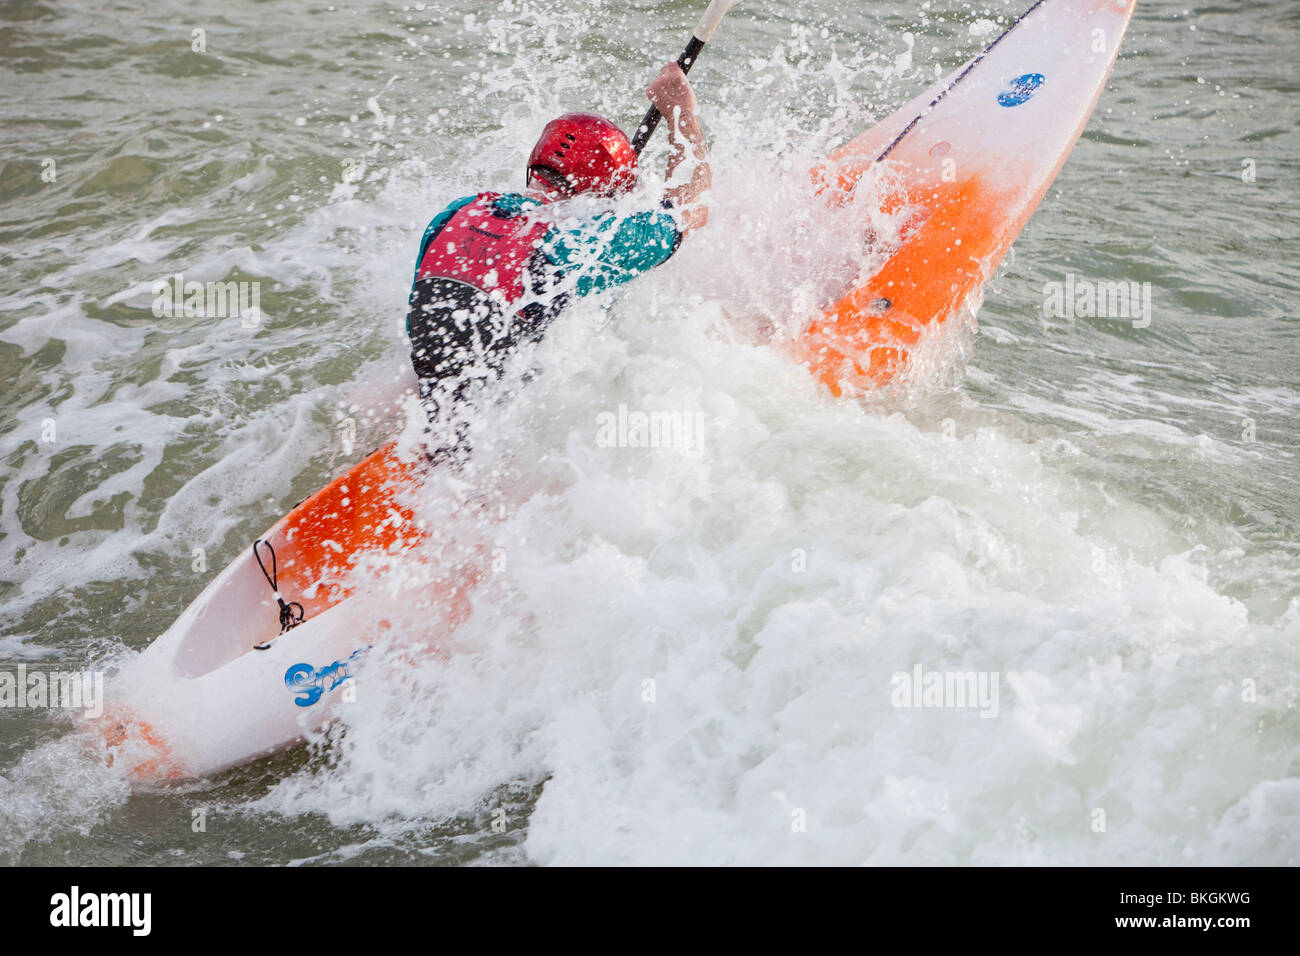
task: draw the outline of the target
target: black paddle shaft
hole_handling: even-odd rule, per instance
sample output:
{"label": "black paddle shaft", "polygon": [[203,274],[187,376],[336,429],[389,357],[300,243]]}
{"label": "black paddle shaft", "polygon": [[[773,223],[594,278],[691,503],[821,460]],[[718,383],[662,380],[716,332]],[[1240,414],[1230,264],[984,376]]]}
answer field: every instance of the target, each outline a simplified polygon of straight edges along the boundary
{"label": "black paddle shaft", "polygon": [[[632,142],[635,152],[639,155],[655,130],[661,118],[659,110],[652,105],[645,115]],[[677,61],[684,74],[690,71],[705,43],[693,35],[685,50]]]}

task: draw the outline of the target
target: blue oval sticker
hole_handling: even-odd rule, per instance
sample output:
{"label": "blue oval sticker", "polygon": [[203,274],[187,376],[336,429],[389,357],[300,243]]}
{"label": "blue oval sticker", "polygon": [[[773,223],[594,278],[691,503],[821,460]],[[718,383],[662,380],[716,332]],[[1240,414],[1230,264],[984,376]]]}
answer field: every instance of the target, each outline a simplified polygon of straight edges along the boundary
{"label": "blue oval sticker", "polygon": [[1036,92],[1045,80],[1044,75],[1036,73],[1027,73],[1014,78],[998,96],[998,103],[1004,107],[1015,107],[1028,101]]}

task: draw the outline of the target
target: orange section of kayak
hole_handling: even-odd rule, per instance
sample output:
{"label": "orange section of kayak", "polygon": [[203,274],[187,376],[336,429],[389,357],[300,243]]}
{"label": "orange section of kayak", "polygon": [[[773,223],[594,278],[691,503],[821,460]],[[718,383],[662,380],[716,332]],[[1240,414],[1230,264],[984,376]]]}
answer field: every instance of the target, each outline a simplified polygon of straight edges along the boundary
{"label": "orange section of kayak", "polygon": [[188,774],[174,757],[170,748],[150,724],[120,709],[110,713],[106,712],[96,724],[109,750],[107,761],[111,767],[118,758],[127,761],[126,774],[135,782],[183,779]]}
{"label": "orange section of kayak", "polygon": [[[341,581],[365,552],[399,552],[420,543],[427,533],[416,524],[409,507],[402,503],[403,494],[417,482],[423,473],[421,465],[400,459],[394,442],[371,454],[354,468],[296,507],[270,535],[279,563],[278,584],[286,600],[300,601],[309,617],[350,596],[351,588]],[[308,597],[309,590],[318,583],[322,584]]]}
{"label": "orange section of kayak", "polygon": [[[885,385],[906,368],[909,353],[929,325],[945,322],[980,285],[1005,252],[1019,227],[1009,214],[1012,198],[995,190],[978,174],[957,182],[915,183],[884,196],[880,205],[887,214],[904,207],[914,210],[900,246],[870,279],[835,302],[795,342],[796,357],[835,393]],[[849,172],[862,173],[867,167],[851,161],[835,171],[841,186]],[[825,169],[818,169],[813,176],[824,183]]]}

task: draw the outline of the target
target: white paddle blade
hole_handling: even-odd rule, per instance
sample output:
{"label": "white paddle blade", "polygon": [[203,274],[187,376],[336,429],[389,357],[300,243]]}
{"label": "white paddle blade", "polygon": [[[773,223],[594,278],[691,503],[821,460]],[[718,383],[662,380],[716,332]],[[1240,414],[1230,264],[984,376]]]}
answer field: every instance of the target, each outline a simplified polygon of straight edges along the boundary
{"label": "white paddle blade", "polygon": [[741,0],[713,0],[710,4],[693,33],[696,38],[703,42],[707,43],[715,32],[721,21],[730,8],[737,4]]}

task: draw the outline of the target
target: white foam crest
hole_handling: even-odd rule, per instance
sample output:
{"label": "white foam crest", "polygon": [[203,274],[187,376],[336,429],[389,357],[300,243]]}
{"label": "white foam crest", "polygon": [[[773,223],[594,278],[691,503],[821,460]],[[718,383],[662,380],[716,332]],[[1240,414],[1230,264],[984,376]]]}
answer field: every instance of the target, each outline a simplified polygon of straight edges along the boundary
{"label": "white foam crest", "polygon": [[21,851],[30,843],[48,841],[69,831],[87,836],[130,796],[130,787],[121,768],[109,767],[87,739],[78,735],[70,735],[54,741],[40,744],[25,753],[0,779],[0,858],[12,865],[18,862]]}
{"label": "white foam crest", "polygon": [[[475,612],[444,659],[409,659],[372,672],[329,749],[329,763],[291,777],[255,806],[288,814],[324,812],[337,824],[366,822],[391,841],[420,821],[489,815],[517,792],[542,785],[523,843],[530,861],[546,863],[900,863],[1177,861],[1212,857],[1219,808],[1247,799],[1256,779],[1285,771],[1282,751],[1239,747],[1261,713],[1285,721],[1285,701],[1274,697],[1252,711],[1237,699],[1242,659],[1274,633],[1251,625],[1242,605],[1215,592],[1195,556],[1151,550],[1138,558],[1116,546],[1141,524],[1159,533],[1161,518],[1130,501],[1119,510],[1053,464],[1053,445],[957,411],[958,438],[919,427],[900,414],[832,401],[777,352],[729,338],[718,307],[661,295],[651,311],[645,293],[622,298],[608,324],[592,309],[560,323],[536,356],[546,370],[513,403],[484,411],[489,427],[476,459],[484,472],[528,460],[535,495],[481,529],[506,560],[474,593]],[[900,711],[890,705],[891,675],[920,663],[927,668],[994,671],[1003,676],[1000,718],[986,721],[971,711]],[[700,409],[707,419],[703,454],[598,445],[596,415],[619,406]],[[1130,782],[1155,753],[1163,769],[1135,799]],[[1092,807],[1108,809],[1112,836],[1098,842],[1087,829]],[[1149,808],[1198,806],[1189,823]],[[1201,730],[1207,707],[1222,730],[1207,740]],[[1197,773],[1199,763],[1236,767],[1234,775]],[[509,827],[525,826],[518,805],[505,810]],[[1167,701],[1197,702],[1161,719]],[[642,279],[643,288],[676,281],[665,275]],[[797,810],[808,831],[791,832]],[[808,570],[792,569],[801,550]]]}

